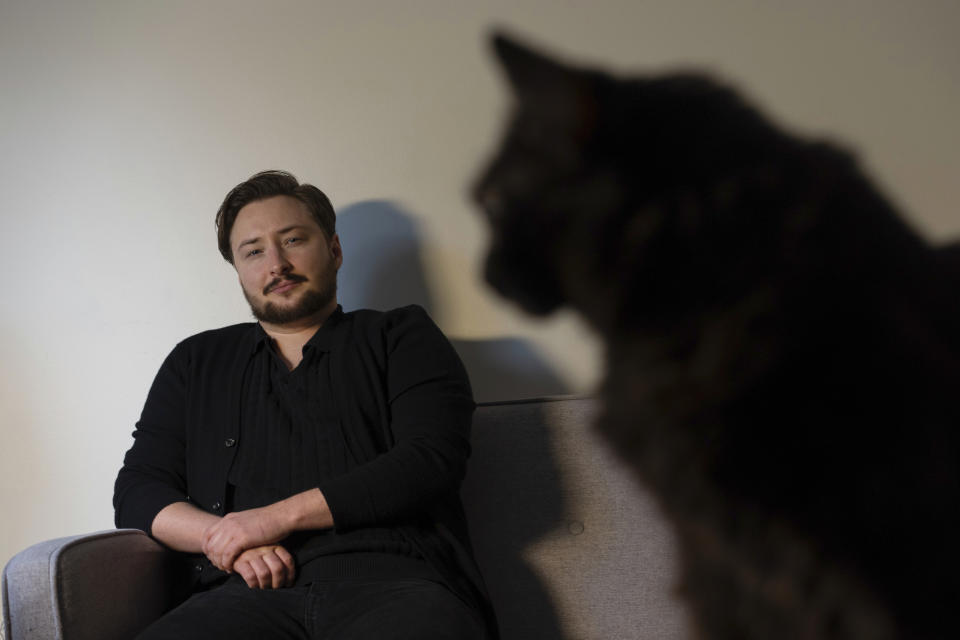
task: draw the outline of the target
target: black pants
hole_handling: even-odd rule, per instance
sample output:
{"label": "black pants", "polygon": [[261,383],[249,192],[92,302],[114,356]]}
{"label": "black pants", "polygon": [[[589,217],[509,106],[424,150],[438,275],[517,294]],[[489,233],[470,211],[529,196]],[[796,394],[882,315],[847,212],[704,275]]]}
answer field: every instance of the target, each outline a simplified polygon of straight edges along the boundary
{"label": "black pants", "polygon": [[304,586],[270,590],[250,589],[241,580],[232,579],[223,585],[194,595],[158,620],[138,636],[136,640],[175,639],[232,639],[389,640],[424,639],[479,640],[484,637],[483,626],[478,615],[443,585],[423,579],[372,581],[367,580],[323,581]]}

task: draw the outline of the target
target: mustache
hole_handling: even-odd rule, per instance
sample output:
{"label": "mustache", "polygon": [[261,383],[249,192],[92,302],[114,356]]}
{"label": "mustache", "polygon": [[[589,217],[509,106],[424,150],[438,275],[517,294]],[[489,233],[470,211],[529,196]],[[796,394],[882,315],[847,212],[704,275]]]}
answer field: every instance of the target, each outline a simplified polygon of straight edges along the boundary
{"label": "mustache", "polygon": [[284,283],[291,282],[305,282],[309,279],[302,275],[291,273],[281,278],[276,278],[266,285],[263,290],[263,295],[265,295],[274,288]]}

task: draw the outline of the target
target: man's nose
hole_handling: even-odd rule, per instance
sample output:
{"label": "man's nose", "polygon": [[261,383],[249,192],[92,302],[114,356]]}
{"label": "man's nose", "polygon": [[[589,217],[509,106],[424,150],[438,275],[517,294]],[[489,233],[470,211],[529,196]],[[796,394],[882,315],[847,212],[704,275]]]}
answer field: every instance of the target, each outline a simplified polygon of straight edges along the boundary
{"label": "man's nose", "polygon": [[278,248],[272,250],[270,255],[271,273],[273,275],[278,275],[286,273],[291,270],[292,266],[282,250]]}

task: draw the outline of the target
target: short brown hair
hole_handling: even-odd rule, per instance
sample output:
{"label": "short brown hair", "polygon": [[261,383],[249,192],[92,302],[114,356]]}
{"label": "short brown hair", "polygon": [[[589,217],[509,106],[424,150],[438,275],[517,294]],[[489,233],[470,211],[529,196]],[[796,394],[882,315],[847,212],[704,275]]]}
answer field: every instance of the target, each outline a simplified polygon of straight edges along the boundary
{"label": "short brown hair", "polygon": [[233,264],[232,249],[230,245],[230,233],[240,210],[249,203],[276,196],[290,196],[302,202],[329,239],[334,236],[336,219],[334,210],[327,196],[313,185],[299,183],[295,176],[288,172],[279,170],[270,170],[257,173],[235,187],[227,194],[216,215],[216,225],[219,250],[226,261]]}

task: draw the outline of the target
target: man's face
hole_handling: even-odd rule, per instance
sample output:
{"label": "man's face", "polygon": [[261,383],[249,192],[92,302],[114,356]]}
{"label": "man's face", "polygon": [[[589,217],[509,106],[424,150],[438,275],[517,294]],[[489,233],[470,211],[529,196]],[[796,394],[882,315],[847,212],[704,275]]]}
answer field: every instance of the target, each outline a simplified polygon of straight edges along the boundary
{"label": "man's face", "polygon": [[301,201],[287,196],[277,196],[247,204],[239,212],[229,236],[235,265],[243,292],[255,317],[263,323],[275,325],[287,325],[315,319],[322,320],[336,308],[336,276],[342,261],[341,248],[336,234],[329,240]]}

